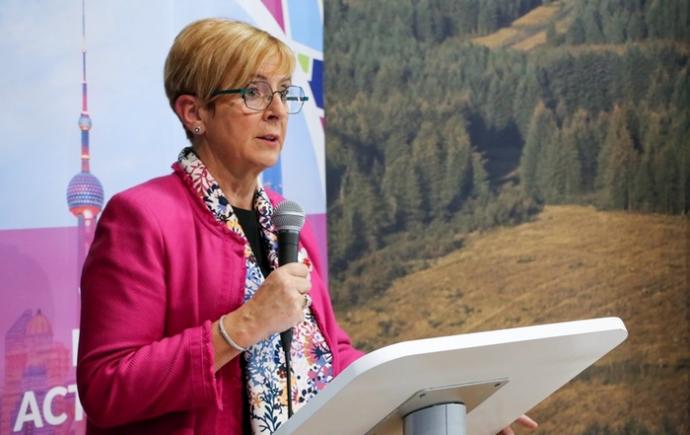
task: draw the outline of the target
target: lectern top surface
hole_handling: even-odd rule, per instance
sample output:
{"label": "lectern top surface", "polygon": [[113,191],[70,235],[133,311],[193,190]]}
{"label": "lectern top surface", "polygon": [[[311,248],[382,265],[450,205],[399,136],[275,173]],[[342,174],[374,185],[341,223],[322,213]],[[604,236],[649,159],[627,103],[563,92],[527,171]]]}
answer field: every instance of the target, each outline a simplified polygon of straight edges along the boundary
{"label": "lectern top surface", "polygon": [[[343,435],[364,434],[372,430],[382,419],[392,415],[418,391],[448,386],[484,384],[494,380],[502,380],[502,385],[470,409],[467,415],[468,433],[473,435],[494,434],[540,402],[627,338],[627,331],[620,318],[602,318],[433,338],[403,342],[388,346],[369,353],[352,364],[278,430],[277,435],[293,433],[320,435],[324,434]],[[376,431],[377,435],[402,435],[401,424],[389,424],[386,433]]]}

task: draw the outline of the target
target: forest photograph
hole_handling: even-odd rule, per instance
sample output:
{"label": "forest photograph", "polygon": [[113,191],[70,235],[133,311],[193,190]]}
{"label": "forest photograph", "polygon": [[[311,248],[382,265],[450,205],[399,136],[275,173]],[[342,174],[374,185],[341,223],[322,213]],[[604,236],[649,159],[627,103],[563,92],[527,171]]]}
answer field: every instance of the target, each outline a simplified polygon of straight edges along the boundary
{"label": "forest photograph", "polygon": [[690,126],[689,105],[690,0],[328,0],[324,2],[325,34],[326,157],[330,287],[338,317],[357,346],[367,351],[404,340],[608,316],[621,317],[630,332],[627,341],[529,412],[541,424],[535,433],[602,434],[684,434],[690,431],[689,259],[690,241]]}

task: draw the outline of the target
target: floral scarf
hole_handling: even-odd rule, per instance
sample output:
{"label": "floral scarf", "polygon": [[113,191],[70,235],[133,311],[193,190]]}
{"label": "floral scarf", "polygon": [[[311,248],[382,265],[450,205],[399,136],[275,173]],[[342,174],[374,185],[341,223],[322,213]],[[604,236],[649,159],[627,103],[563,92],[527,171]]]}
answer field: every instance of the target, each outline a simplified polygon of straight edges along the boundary
{"label": "floral scarf", "polygon": [[[279,334],[273,335],[249,347],[245,354],[245,380],[248,391],[250,423],[254,434],[271,434],[287,419],[286,367]],[[293,408],[295,412],[329,383],[333,378],[332,354],[309,308],[305,308],[305,321],[293,328],[293,341],[291,349],[292,388]],[[221,190],[220,186],[191,148],[182,149],[177,161],[191,179],[193,187],[215,218],[245,240],[244,254],[247,270],[245,284],[244,303],[251,299],[264,280],[261,270],[230,203]],[[272,222],[273,207],[264,189],[258,185],[254,200],[254,209],[258,212],[262,241],[268,249],[268,259],[272,269],[278,268],[277,241],[276,231]],[[302,247],[299,253],[299,261],[310,264],[305,251]]]}

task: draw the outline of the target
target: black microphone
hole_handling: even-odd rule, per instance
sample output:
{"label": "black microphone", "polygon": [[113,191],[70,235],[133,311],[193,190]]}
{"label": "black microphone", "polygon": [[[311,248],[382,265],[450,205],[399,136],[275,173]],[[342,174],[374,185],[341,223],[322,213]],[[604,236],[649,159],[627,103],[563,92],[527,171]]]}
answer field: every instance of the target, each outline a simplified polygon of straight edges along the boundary
{"label": "black microphone", "polygon": [[273,213],[273,222],[278,232],[279,265],[284,265],[298,260],[298,246],[299,234],[305,222],[305,214],[300,205],[293,201],[285,200],[277,205]]}
{"label": "black microphone", "polygon": [[[278,233],[278,254],[280,266],[298,261],[298,248],[299,234],[304,224],[305,218],[305,214],[302,208],[296,202],[288,200],[284,200],[275,207],[273,214],[272,219]],[[288,416],[291,417],[293,413],[291,395],[291,381],[290,354],[293,332],[292,327],[281,333],[281,344],[285,355],[287,374]]]}

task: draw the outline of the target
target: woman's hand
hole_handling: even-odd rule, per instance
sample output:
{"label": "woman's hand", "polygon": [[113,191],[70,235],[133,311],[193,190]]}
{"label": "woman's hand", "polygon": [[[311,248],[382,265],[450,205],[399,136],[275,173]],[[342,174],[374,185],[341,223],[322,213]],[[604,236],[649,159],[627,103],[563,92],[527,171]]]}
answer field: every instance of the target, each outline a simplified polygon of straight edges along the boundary
{"label": "woman's hand", "polygon": [[[528,416],[523,414],[523,415],[519,417],[514,423],[516,423],[526,428],[535,429],[539,424]],[[515,433],[510,426],[501,430],[497,435],[514,435]]]}
{"label": "woman's hand", "polygon": [[[291,263],[280,267],[272,272],[257,291],[252,299],[224,317],[224,328],[235,343],[246,348],[273,334],[287,330],[304,320],[305,295],[311,288],[310,276],[306,265],[299,263]],[[214,353],[214,367],[216,372],[241,352],[226,343],[219,332],[218,320],[212,324],[212,338]]]}
{"label": "woman's hand", "polygon": [[304,320],[305,294],[312,288],[308,268],[302,263],[290,263],[280,267],[272,272],[257,291],[252,299],[242,307],[251,318],[257,329],[258,337],[257,341],[276,333],[284,331],[294,326]]}

